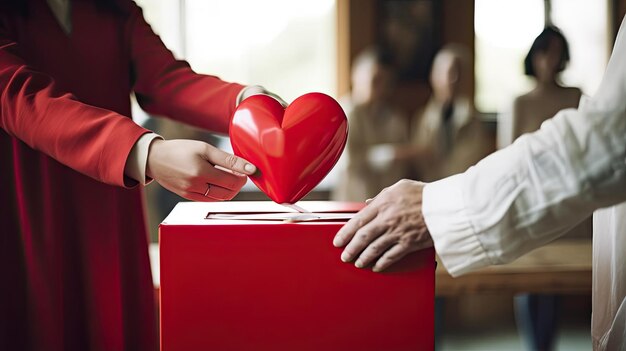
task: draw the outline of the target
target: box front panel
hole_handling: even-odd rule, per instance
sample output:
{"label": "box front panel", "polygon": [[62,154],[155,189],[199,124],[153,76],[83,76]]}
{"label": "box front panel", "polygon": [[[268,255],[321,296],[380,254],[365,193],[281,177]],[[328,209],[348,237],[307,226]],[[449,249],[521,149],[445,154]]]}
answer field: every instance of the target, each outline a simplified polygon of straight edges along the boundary
{"label": "box front panel", "polygon": [[207,226],[161,225],[161,327],[162,349],[167,351],[226,350],[433,350],[434,251],[427,250],[412,254],[388,273],[373,273],[370,269],[361,270],[339,261],[341,250],[332,246],[332,238],[343,223],[256,224],[249,222],[211,225],[209,220]]}

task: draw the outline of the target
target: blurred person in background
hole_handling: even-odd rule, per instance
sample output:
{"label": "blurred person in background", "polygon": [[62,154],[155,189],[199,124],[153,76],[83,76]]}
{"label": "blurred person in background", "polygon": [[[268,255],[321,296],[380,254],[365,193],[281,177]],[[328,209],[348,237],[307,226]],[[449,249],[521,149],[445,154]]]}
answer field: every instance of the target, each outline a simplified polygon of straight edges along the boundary
{"label": "blurred person in background", "polygon": [[256,168],[246,161],[197,140],[166,140],[134,123],[131,117],[130,93],[134,92],[140,105],[149,113],[166,116],[210,131],[227,134],[230,118],[238,101],[265,90],[257,86],[246,87],[210,76],[195,74],[186,62],[177,60],[145,21],[140,8],[131,0],[16,0],[0,2],[0,96],[2,100],[0,115],[0,252],[0,350],[157,350],[157,339],[153,283],[151,278],[141,185],[153,179],[172,192],[194,201],[216,201],[233,198]]}
{"label": "blurred person in background", "polygon": [[424,108],[415,114],[412,121],[411,146],[402,156],[413,161],[414,168],[413,178],[428,181],[433,181],[463,171],[493,151],[493,143],[484,128],[473,105],[468,79],[471,74],[471,59],[467,48],[457,44],[449,44],[440,50],[434,58],[430,76],[432,94]]}
{"label": "blurred person in background", "polygon": [[[579,88],[571,87],[564,87],[559,82],[559,75],[565,68],[570,59],[568,42],[559,29],[553,26],[547,26],[534,41],[524,61],[524,68],[525,74],[534,78],[536,83],[535,87],[529,92],[516,98],[513,103],[512,120],[512,135],[510,139],[514,140],[523,134],[538,130],[543,122],[555,115],[558,111],[568,108],[577,108],[582,94]],[[547,294],[520,294],[515,297],[515,308],[518,325],[527,345],[533,350],[553,350],[557,327],[559,298],[555,295]],[[590,217],[568,232],[567,237],[591,238],[592,226]]]}
{"label": "blurred person in background", "polygon": [[389,102],[393,93],[395,77],[389,56],[378,48],[371,48],[358,55],[353,64],[352,77],[352,108],[348,112],[350,130],[346,147],[347,161],[332,196],[335,200],[346,201],[361,201],[376,194],[381,187],[388,186],[403,178],[408,176],[408,163],[398,158],[396,148],[409,142],[408,118]]}
{"label": "blurred person in background", "polygon": [[559,111],[566,108],[576,108],[582,95],[580,89],[573,87],[566,87],[560,84],[559,75],[566,67],[570,59],[569,46],[567,40],[559,29],[553,26],[547,26],[534,41],[524,61],[524,71],[526,75],[534,78],[536,85],[531,91],[516,98],[513,103],[512,126],[513,141],[522,134],[537,131],[542,123],[553,116]]}

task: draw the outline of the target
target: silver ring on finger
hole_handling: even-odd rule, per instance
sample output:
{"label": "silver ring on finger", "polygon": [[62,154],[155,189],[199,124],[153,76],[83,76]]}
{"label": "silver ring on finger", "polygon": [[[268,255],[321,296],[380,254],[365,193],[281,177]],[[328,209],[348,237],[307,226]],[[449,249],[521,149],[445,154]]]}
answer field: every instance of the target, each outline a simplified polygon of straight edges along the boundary
{"label": "silver ring on finger", "polygon": [[211,186],[212,185],[207,183],[207,188],[204,194],[203,195],[204,197],[208,197],[208,196],[210,192]]}

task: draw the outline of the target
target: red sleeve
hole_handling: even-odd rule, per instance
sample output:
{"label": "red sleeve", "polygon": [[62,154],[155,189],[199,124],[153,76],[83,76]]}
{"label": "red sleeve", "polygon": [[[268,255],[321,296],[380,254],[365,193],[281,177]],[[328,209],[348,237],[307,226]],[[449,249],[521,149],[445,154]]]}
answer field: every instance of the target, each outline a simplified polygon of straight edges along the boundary
{"label": "red sleeve", "polygon": [[75,170],[102,182],[119,186],[134,185],[134,181],[124,177],[124,166],[131,149],[139,137],[148,131],[140,127],[129,118],[110,111],[82,103],[71,94],[60,90],[50,76],[34,70],[20,57],[19,46],[0,25],[0,127],[32,148],[40,151]]}
{"label": "red sleeve", "polygon": [[196,74],[185,61],[176,60],[173,55],[165,46],[144,19],[140,8],[131,1],[131,9],[129,17],[129,30],[131,34],[131,52],[135,77],[134,89],[139,103],[146,112],[162,115],[205,129],[221,133],[227,134],[230,119],[234,111],[237,95],[243,89],[242,85],[225,82],[214,76]]}

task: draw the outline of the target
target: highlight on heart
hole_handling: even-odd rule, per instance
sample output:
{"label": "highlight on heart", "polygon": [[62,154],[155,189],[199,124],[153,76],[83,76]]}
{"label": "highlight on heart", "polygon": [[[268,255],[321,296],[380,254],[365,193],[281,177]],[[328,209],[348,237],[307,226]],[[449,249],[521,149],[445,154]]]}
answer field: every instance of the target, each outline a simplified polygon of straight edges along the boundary
{"label": "highlight on heart", "polygon": [[276,203],[293,204],[309,193],[315,186],[319,184],[334,166],[343,152],[347,140],[348,126],[346,115],[338,103],[331,97],[322,93],[309,93],[299,97],[285,108],[275,99],[266,95],[254,95],[244,100],[236,109],[230,123],[229,134],[234,153],[254,164],[259,171],[250,177],[254,184]]}

